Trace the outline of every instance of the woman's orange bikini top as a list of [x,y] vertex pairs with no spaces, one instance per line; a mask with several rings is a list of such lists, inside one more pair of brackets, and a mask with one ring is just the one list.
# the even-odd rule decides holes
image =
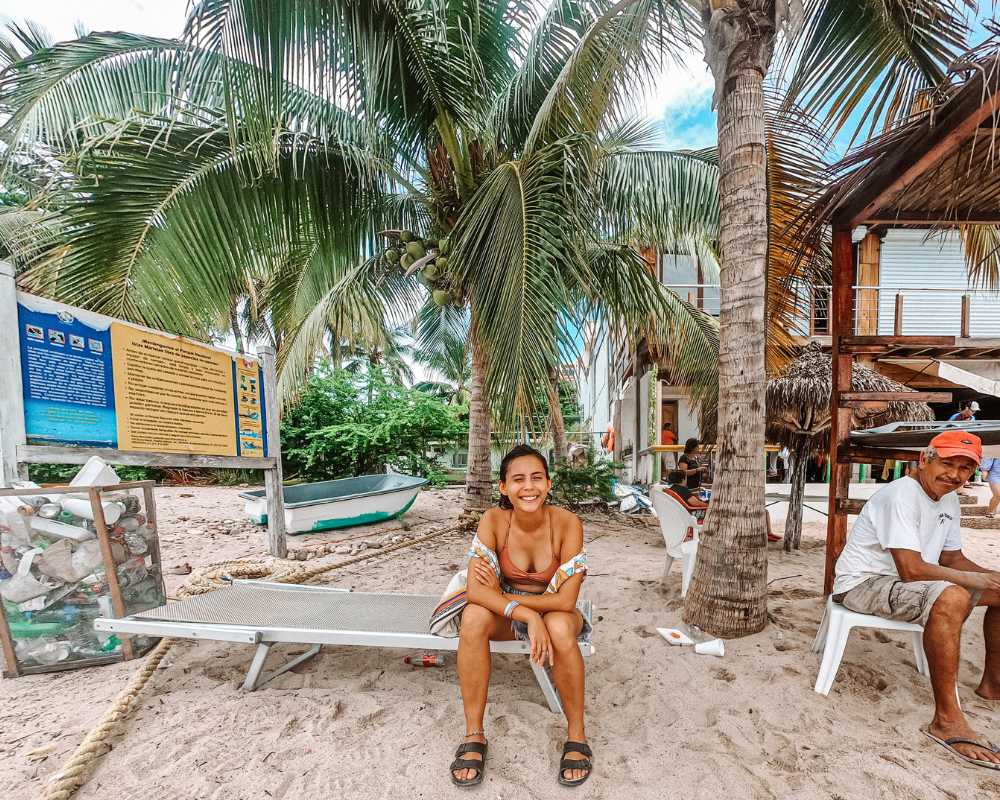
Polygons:
[[547,569],[537,572],[527,572],[513,564],[508,553],[507,541],[509,541],[510,526],[513,515],[512,511],[508,518],[508,535],[504,546],[499,553],[499,563],[502,576],[510,583],[533,583],[546,587],[560,566],[560,562],[555,550],[552,538],[551,518],[546,514],[549,525],[550,546],[553,551],[553,557],[552,562]]

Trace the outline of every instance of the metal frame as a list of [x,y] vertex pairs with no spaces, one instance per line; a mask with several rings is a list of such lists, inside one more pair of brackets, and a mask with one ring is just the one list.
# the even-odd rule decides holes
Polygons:
[[[109,534],[101,502],[101,493],[106,492],[140,490],[143,494],[143,509],[148,524],[154,533],[148,555],[158,570],[160,594],[166,596],[153,495],[154,480],[128,482],[96,487],[75,487],[21,488],[13,489],[0,487],[0,497],[44,495],[74,495],[87,494],[93,511],[97,539],[101,552],[112,606],[116,614],[124,615],[125,608],[114,560],[111,550]],[[23,667],[18,663],[13,639],[2,604],[0,604],[0,653],[3,657],[5,677],[18,677],[28,674],[49,672],[131,660],[141,654],[135,652],[130,637],[122,638],[122,654],[75,660],[62,664]]]
[[[268,508],[267,539],[269,553],[278,558],[287,557],[280,444],[280,404],[277,393],[275,350],[269,346],[258,347],[258,358],[263,374],[263,401],[267,414],[265,435],[269,453],[268,457],[215,456],[194,454],[124,451],[112,448],[28,445],[25,431],[17,307],[18,299],[14,267],[0,260],[0,487],[9,486],[14,480],[27,479],[26,463],[84,464],[89,457],[96,455],[113,464],[156,467],[198,467],[232,469],[263,469]],[[93,317],[105,317],[53,301],[47,301],[71,311]],[[172,334],[126,323],[158,335],[173,336]],[[240,355],[221,348],[204,345],[236,357]]]
[[[103,632],[252,644],[257,646],[243,683],[244,690],[252,691],[318,654],[324,645],[418,649],[436,651],[458,651],[458,638],[446,638],[427,633],[392,633],[339,629],[239,626],[235,625],[148,620],[124,617],[117,619],[100,618],[94,621],[95,629]],[[284,663],[266,675],[262,671],[273,646],[280,643],[313,645],[308,651]],[[531,663],[532,671],[552,713],[562,713],[561,701],[545,667]],[[346,590],[336,588],[253,581],[236,581],[236,583],[259,585],[295,592],[342,592]],[[490,652],[529,655],[531,645],[523,640],[490,642]],[[581,653],[586,658],[596,651],[590,642],[578,642]]]

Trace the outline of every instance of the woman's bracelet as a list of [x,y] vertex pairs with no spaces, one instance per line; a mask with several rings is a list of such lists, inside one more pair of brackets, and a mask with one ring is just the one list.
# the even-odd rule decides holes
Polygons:
[[512,618],[512,615],[515,608],[521,604],[516,600],[511,600],[506,606],[503,613],[505,617],[509,619]]

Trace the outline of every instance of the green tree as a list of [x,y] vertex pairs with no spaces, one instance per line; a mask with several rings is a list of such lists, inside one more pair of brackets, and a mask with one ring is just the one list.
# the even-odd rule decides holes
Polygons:
[[354,340],[411,317],[423,294],[420,284],[383,255],[405,230],[448,253],[441,301],[468,309],[471,353],[468,506],[483,507],[491,501],[489,450],[492,417],[508,432],[523,427],[568,342],[561,320],[567,311],[587,305],[633,337],[645,336],[671,355],[676,376],[699,388],[711,384],[714,368],[712,324],[661,286],[629,242],[706,251],[717,236],[716,168],[694,154],[650,150],[650,131],[634,102],[667,60],[687,47],[698,20],[682,0],[557,1],[543,7],[531,0],[341,0],[197,2],[180,41],[124,34],[94,34],[35,52],[11,65],[0,79],[0,111],[8,116],[2,133],[14,152],[43,148],[76,176],[61,210],[65,224],[57,270],[43,263],[31,279],[50,282],[53,294],[89,308],[175,330],[195,325],[208,310],[222,320],[232,316],[233,300],[254,286],[259,317],[281,342],[282,386],[289,397],[307,380],[323,339]]

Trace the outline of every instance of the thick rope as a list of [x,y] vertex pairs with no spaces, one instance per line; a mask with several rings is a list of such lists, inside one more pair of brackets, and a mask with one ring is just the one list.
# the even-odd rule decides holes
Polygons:
[[[100,758],[111,749],[106,741],[113,735],[116,725],[124,720],[133,708],[136,699],[176,640],[164,637],[147,656],[126,687],[118,694],[113,703],[76,749],[70,758],[55,775],[40,800],[69,800],[85,782],[89,772]],[[333,570],[345,567],[422,543],[447,533],[468,529],[476,521],[471,518],[452,526],[392,545],[366,551],[340,562],[293,567],[282,571],[274,569],[284,561],[276,559],[258,559],[221,562],[201,568],[178,592],[179,598],[207,593],[235,578],[259,578],[271,576],[272,582],[301,583]]]

